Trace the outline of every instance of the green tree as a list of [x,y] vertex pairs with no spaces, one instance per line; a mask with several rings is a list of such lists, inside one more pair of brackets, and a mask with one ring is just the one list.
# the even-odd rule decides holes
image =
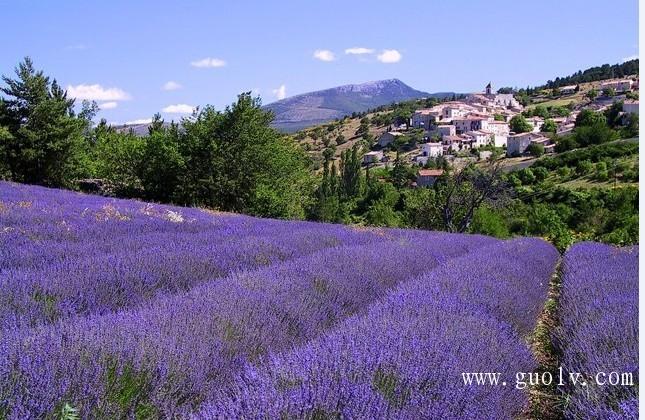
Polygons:
[[547,132],[554,133],[557,131],[557,126],[555,122],[551,119],[546,119],[544,123],[541,128],[542,133],[543,132]]
[[505,219],[498,209],[494,209],[485,205],[480,207],[475,211],[472,223],[469,232],[491,236],[503,239],[510,237],[510,232]]
[[521,133],[528,132],[532,131],[532,126],[529,124],[524,116],[519,114],[511,118],[510,123],[510,127],[513,132],[517,133]]
[[543,155],[544,155],[544,145],[535,143],[531,143],[527,148],[526,151],[531,155],[535,157],[539,157]]
[[187,170],[182,173],[175,200],[183,204],[208,206],[227,211],[244,212],[273,217],[304,217],[304,208],[308,206],[311,182],[308,178],[307,161],[304,154],[290,138],[282,135],[270,126],[274,115],[262,109],[260,100],[247,92],[239,95],[238,100],[222,112],[217,112],[209,105],[189,119],[183,119],[179,146],[179,151]]
[[550,114],[546,107],[542,105],[537,105],[532,111],[533,116],[537,116],[545,119],[549,117],[551,115]]
[[593,111],[588,109],[585,109],[580,112],[576,118],[575,127],[590,126],[601,123],[606,123],[606,118],[602,113]]
[[140,177],[141,168],[143,164],[143,156],[145,144],[145,140],[131,133],[118,133],[103,121],[95,128],[93,135],[95,145],[92,149],[93,175],[107,182],[110,192],[123,196],[141,196],[143,188]]
[[593,88],[586,92],[585,95],[588,99],[592,101],[598,96],[598,91],[595,89]]
[[630,114],[629,113],[626,117],[626,122],[625,126],[622,131],[621,136],[624,138],[628,138],[637,137],[639,134],[639,115],[634,113]]
[[576,169],[576,173],[579,175],[586,175],[590,173],[593,169],[593,164],[591,161],[587,160],[583,160],[578,162]]
[[341,198],[346,200],[356,198],[360,195],[361,185],[361,160],[359,154],[359,146],[356,144],[351,150],[347,150],[341,154],[341,165],[340,163],[341,173],[340,192]]
[[499,204],[506,198],[509,191],[509,187],[502,175],[501,165],[493,164],[483,168],[478,168],[471,164],[456,174],[445,176],[436,182],[431,192],[424,197],[427,201],[423,203],[417,203],[412,199],[411,204],[417,207],[420,214],[427,219],[419,221],[418,215],[415,219],[418,227],[455,232],[465,232],[469,230],[476,210],[485,204]]
[[88,119],[92,117],[92,106],[86,104],[84,113],[77,117],[74,112],[74,99],[67,99],[67,94],[58,84],[56,80],[51,81],[42,71],[36,71],[30,58],[26,57],[15,69],[16,79],[2,76],[6,87],[0,88],[0,92],[7,96],[0,98],[0,125],[8,132],[0,146],[2,150],[0,154],[5,160],[1,166],[8,167],[11,178],[16,181],[54,186],[72,186],[74,180],[87,174],[85,154],[87,148],[83,134],[90,124]]
[[180,152],[178,127],[169,130],[163,129],[163,120],[159,119],[149,127],[150,135],[143,142],[141,154],[141,162],[139,162],[139,178],[146,198],[157,201],[168,202],[172,201],[179,185],[181,175],[185,170],[183,157]]
[[613,128],[622,125],[622,119],[623,101],[615,101],[604,113],[606,120],[607,124]]
[[573,135],[568,135],[559,138],[557,142],[555,147],[555,151],[559,153],[574,149],[579,147]]
[[596,145],[609,142],[618,139],[618,133],[606,125],[603,121],[589,126],[586,125],[576,128],[573,135],[576,143],[580,146],[585,147],[591,145]]

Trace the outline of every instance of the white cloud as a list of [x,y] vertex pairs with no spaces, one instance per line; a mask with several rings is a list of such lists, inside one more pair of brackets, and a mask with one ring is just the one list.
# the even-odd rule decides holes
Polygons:
[[118,105],[118,103],[114,101],[109,102],[101,103],[99,106],[100,109],[103,110],[113,109],[117,107]]
[[138,119],[130,121],[125,122],[124,125],[133,125],[146,124],[150,124],[152,121],[151,117],[146,119]]
[[276,97],[279,100],[284,99],[286,96],[286,87],[283,83],[279,88],[275,89],[272,90],[272,92]]
[[174,81],[168,81],[162,86],[162,90],[168,91],[172,91],[177,90],[182,88],[182,85]]
[[399,62],[402,58],[402,56],[399,51],[398,51],[394,49],[386,49],[381,52],[381,54],[378,54],[377,57],[378,60],[383,63],[395,63]]
[[121,89],[115,87],[111,88],[105,88],[98,84],[88,85],[84,84],[74,86],[69,84],[66,89],[69,96],[78,99],[82,100],[113,101],[128,100],[131,98],[129,94]]
[[370,48],[358,47],[355,47],[351,48],[345,49],[345,54],[358,55],[369,54],[373,54],[375,50]]
[[224,60],[217,58],[203,58],[203,59],[190,62],[191,66],[201,68],[213,68],[222,67],[226,65],[227,64]]
[[314,51],[313,57],[319,60],[328,62],[333,61],[335,60],[335,56],[333,52],[328,50],[318,50]]
[[170,105],[163,108],[162,111],[167,113],[184,114],[188,114],[192,113],[195,107],[192,106],[187,104],[177,104],[175,105]]
[[632,60],[637,59],[639,58],[638,54],[634,54],[634,55],[629,56],[622,59],[622,62],[624,62]]

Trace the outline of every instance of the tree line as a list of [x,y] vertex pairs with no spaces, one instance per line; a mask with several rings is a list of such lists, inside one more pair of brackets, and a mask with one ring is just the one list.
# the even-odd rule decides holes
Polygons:
[[131,132],[119,132],[103,121],[93,127],[92,120],[98,109],[96,104],[84,101],[79,112],[75,112],[75,103],[56,82],[35,69],[32,61],[28,57],[17,66],[14,77],[3,76],[4,85],[0,102],[0,177],[19,182],[56,187],[77,188],[79,180],[98,179],[103,190],[115,195],[183,205],[212,207],[225,211],[241,212],[272,217],[304,218],[315,184],[304,153],[294,142],[270,127],[273,115],[260,109],[260,99],[245,93],[223,111],[217,111],[211,106],[206,106],[179,124],[165,124],[157,114],[149,128],[149,136],[138,136]]

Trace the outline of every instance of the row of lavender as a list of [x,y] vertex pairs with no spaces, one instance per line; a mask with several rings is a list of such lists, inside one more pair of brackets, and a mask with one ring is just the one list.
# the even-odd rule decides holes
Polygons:
[[[373,305],[364,316],[351,317],[328,334],[292,351],[263,358],[261,363],[247,363],[232,385],[211,396],[197,416],[203,418],[516,418],[527,404],[526,393],[512,385],[516,372],[531,372],[537,365],[523,338],[533,330],[546,297],[549,280],[559,256],[552,246],[538,239],[519,239],[473,251],[468,255],[451,261],[428,274],[402,284],[381,301]],[[501,372],[500,385],[464,385],[462,372]]]
[[562,354],[561,364],[566,375],[580,373],[580,377],[576,384],[569,379],[564,390],[566,403],[565,414],[570,418],[590,418],[599,419],[638,418],[638,247],[618,248],[596,243],[580,243],[570,249],[564,257],[564,271],[560,310],[561,325],[556,334],[558,346]]
[[[282,352],[319,336],[348,317],[365,311],[369,304],[385,295],[392,286],[475,249],[499,242],[491,238],[390,230],[357,232],[334,226],[242,218],[247,227],[227,229],[270,232],[265,239],[293,247],[284,262],[264,261],[266,268],[254,268],[254,264],[242,263],[226,275],[211,267],[196,272],[194,265],[215,258],[230,258],[219,248],[206,246],[208,240],[227,242],[226,227],[237,222],[236,217],[194,214],[194,221],[184,221],[193,210],[167,210],[182,216],[183,222],[150,216],[166,210],[148,206],[145,214],[140,213],[141,203],[100,199],[68,193],[64,201],[51,191],[34,188],[29,200],[3,198],[2,224],[10,227],[5,243],[23,240],[25,245],[42,240],[48,241],[41,254],[52,258],[44,265],[15,264],[5,253],[1,293],[7,305],[3,305],[3,339],[0,343],[0,417],[30,418],[56,413],[65,402],[79,408],[84,417],[169,416],[194,409],[227,382],[247,363],[270,351]],[[114,229],[114,243],[95,255],[93,251],[69,256],[64,252],[48,252],[47,248],[64,241],[91,247],[84,235],[97,239]],[[242,254],[262,246],[257,234],[234,234],[233,244],[249,243]],[[110,204],[110,218],[82,216],[88,205],[101,209]],[[141,252],[128,243],[153,235],[152,252]],[[179,259],[174,258],[181,246],[170,246],[191,239],[199,241]],[[70,229],[69,237],[64,231],[48,231],[60,217]],[[199,223],[199,233],[191,230],[176,232],[175,224]],[[136,255],[132,257],[118,249],[118,241]],[[28,188],[5,184],[3,188]],[[19,258],[29,252],[15,253]]]
[[[396,230],[355,230],[340,226],[270,220],[90,196],[0,182],[0,418],[31,418],[57,414],[65,403],[77,408],[84,418],[199,416],[258,418],[379,417],[412,418],[516,417],[526,404],[526,393],[511,386],[515,371],[531,371],[536,364],[524,341],[544,303],[548,281],[558,256],[554,248],[540,240],[526,239],[503,242],[485,237]],[[575,246],[566,256],[560,333],[565,369],[584,372],[608,368],[629,372],[637,370],[636,310],[637,247],[621,251],[594,243]],[[590,394],[572,388],[567,414],[572,417],[637,415],[634,391],[593,388]],[[510,386],[463,386],[461,372],[500,372]],[[615,337],[628,337],[621,345]],[[588,337],[601,333],[595,342]]]
[[199,284],[236,271],[273,264],[336,246],[348,246],[394,240],[404,240],[408,233],[393,230],[385,237],[377,232],[352,230],[341,227],[302,222],[288,222],[233,215],[214,216],[199,210],[152,205],[130,200],[109,200],[99,197],[0,182],[0,332],[49,323],[79,315],[102,314],[135,307],[156,296],[185,291]]

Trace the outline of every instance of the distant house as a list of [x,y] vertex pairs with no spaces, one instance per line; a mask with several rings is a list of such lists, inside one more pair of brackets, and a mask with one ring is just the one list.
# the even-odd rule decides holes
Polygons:
[[440,137],[447,136],[452,136],[456,135],[456,127],[453,125],[438,125],[437,127],[437,131],[440,136]]
[[601,90],[608,89],[613,89],[617,92],[627,92],[631,91],[633,83],[632,79],[625,79],[619,80],[609,81],[601,84],[600,88]]
[[639,112],[639,101],[637,100],[627,100],[623,102],[623,112],[630,114],[638,114]]
[[387,146],[393,142],[396,138],[404,135],[404,134],[400,132],[391,131],[389,132],[384,133],[379,137],[378,142],[379,146],[383,148]]
[[431,128],[440,117],[442,111],[433,109],[421,109],[414,112],[411,118],[411,123],[412,127],[417,128],[423,128],[427,130]]
[[551,144],[551,140],[549,138],[545,137],[538,133],[521,133],[519,134],[514,134],[509,136],[507,140],[507,156],[511,157],[523,155],[526,151],[529,145],[533,143],[541,144],[545,147],[545,152],[549,153],[553,151],[555,145]]
[[527,117],[526,120],[533,128],[533,132],[540,132],[541,129],[544,123],[544,119],[540,117],[535,116],[533,117]]
[[510,135],[507,139],[507,156],[516,156],[524,154],[534,136],[533,133],[521,133]]
[[435,157],[442,156],[443,154],[443,147],[442,143],[435,143],[429,142],[431,143],[426,143],[421,145],[422,155],[428,157]]
[[441,169],[421,169],[418,174],[416,183],[418,187],[426,187],[434,185],[434,184],[439,177],[443,175],[444,171]]
[[470,115],[464,118],[454,119],[453,122],[456,128],[456,132],[460,134],[470,131],[483,130],[487,130],[490,117]]
[[470,148],[470,141],[464,137],[455,135],[456,136],[444,136],[442,139],[442,143],[446,152],[453,151],[459,151]]
[[507,138],[510,133],[510,128],[508,123],[503,121],[490,121],[488,124],[488,131],[493,132],[493,143],[495,147],[502,147],[506,146],[507,142]]
[[577,88],[577,85],[568,85],[559,88],[560,94],[565,95],[569,95],[575,93]]
[[383,159],[384,155],[382,151],[372,151],[365,153],[363,156],[363,163],[366,164],[375,163],[379,162]]
[[491,141],[494,135],[490,132],[482,131],[469,131],[464,134],[464,136],[470,138],[472,141],[472,147],[476,147],[475,148],[488,145]]

